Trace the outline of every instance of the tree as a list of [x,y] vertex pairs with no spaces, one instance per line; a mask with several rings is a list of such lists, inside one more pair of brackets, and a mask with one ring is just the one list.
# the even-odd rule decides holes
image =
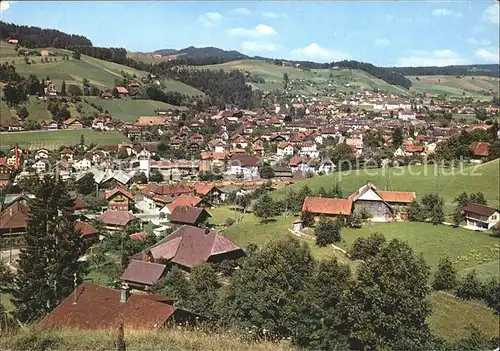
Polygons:
[[442,257],[439,262],[437,270],[434,275],[434,279],[432,284],[433,290],[450,290],[456,287],[457,281],[457,273],[451,261],[448,257]]
[[85,174],[82,178],[77,181],[75,185],[78,192],[79,193],[85,195],[89,195],[94,192],[95,188],[96,189],[95,185],[94,176],[93,174],[89,172],[89,173]]
[[403,133],[401,129],[402,128],[395,128],[393,131],[392,136],[392,140],[393,144],[396,148],[400,146],[402,143],[404,139],[403,137]]
[[301,214],[301,219],[303,226],[308,227],[312,227],[314,224],[315,223],[314,216],[311,212],[305,211],[304,210]]
[[129,155],[126,149],[124,148],[120,148],[116,155],[118,159],[123,160],[129,158]]
[[153,170],[150,174],[149,180],[152,182],[156,182],[159,183],[164,181],[164,178],[161,172],[157,170]]
[[69,84],[67,90],[67,91],[70,96],[74,96],[74,97],[83,95],[82,90],[80,87],[80,86],[73,84]]
[[432,224],[436,225],[441,224],[444,220],[444,212],[443,208],[444,204],[444,200],[436,194],[426,194],[422,199],[422,203],[424,210],[425,218],[430,218]]
[[342,322],[342,328],[348,335],[351,349],[366,349],[427,349],[431,334],[430,329],[426,321],[432,311],[428,297],[430,292],[427,284],[430,272],[422,257],[416,257],[410,247],[404,242],[394,239],[385,246],[381,250],[375,257],[362,264],[357,271],[357,280],[353,281],[340,300],[338,313]]
[[84,252],[81,234],[74,226],[74,201],[61,180],[57,180],[50,176],[46,176],[33,191],[35,197],[29,202],[30,216],[25,237],[26,245],[20,252],[19,267],[16,283],[17,288],[14,292],[17,318],[23,322],[33,322],[54,308],[73,291],[75,283],[82,282],[84,270],[84,262],[80,262],[79,258]]
[[421,222],[425,220],[425,216],[423,208],[420,205],[415,199],[410,205],[409,208],[409,220],[412,221]]
[[260,177],[264,179],[270,179],[274,178],[274,172],[273,168],[269,165],[266,164],[261,167],[259,171],[260,173]]
[[178,304],[181,306],[192,298],[193,294],[193,288],[190,282],[187,278],[185,273],[178,268],[174,266],[165,276],[152,287],[152,292],[163,295],[178,299]]
[[218,314],[218,309],[214,308],[217,301],[217,294],[220,286],[216,272],[211,264],[205,263],[193,268],[190,273],[190,282],[192,286],[194,294],[193,298],[188,302],[189,306],[184,306],[204,316],[209,316],[213,318],[215,314]]
[[61,86],[61,90],[60,95],[62,96],[66,96],[66,84],[64,79]]
[[81,53],[77,50],[73,52],[72,57],[75,59],[80,60],[81,58]]
[[382,249],[386,245],[386,240],[383,234],[376,232],[366,238],[360,237],[356,238],[354,242],[350,251],[350,258],[354,260],[365,260],[370,259],[376,256]]
[[500,283],[497,277],[493,277],[484,285],[484,300],[489,307],[495,310],[496,314],[500,314]]
[[270,221],[276,214],[276,207],[272,199],[269,194],[265,193],[258,199],[254,206],[253,210],[255,215],[260,219],[261,223],[266,223]]
[[470,195],[470,201],[477,204],[484,205],[486,206],[487,204],[486,198],[482,192],[477,192],[479,193],[474,193]]
[[147,184],[148,182],[148,180],[144,172],[138,172],[134,174],[133,178],[133,182],[137,184]]
[[457,202],[457,206],[453,214],[453,221],[454,225],[458,227],[460,224],[464,219],[463,209],[467,204],[470,201],[466,192],[462,192],[458,197],[453,200]]
[[333,221],[329,219],[324,216],[321,216],[314,231],[316,238],[316,245],[323,247],[332,244],[341,240],[341,225],[337,221]]
[[478,278],[476,270],[472,270],[472,271],[466,274],[458,283],[455,291],[455,295],[459,298],[465,300],[482,299],[484,295],[484,287],[482,283]]
[[284,89],[285,91],[288,87],[289,83],[289,77],[287,73],[284,73],[283,78]]
[[81,134],[80,139],[80,145],[85,145],[85,139],[84,134]]
[[20,117],[23,121],[25,120],[29,117],[29,113],[26,107],[27,106],[22,106],[18,113],[19,119]]
[[275,339],[297,335],[300,316],[299,311],[303,311],[303,307],[307,300],[303,292],[310,288],[311,274],[314,270],[315,263],[307,243],[301,242],[295,238],[289,237],[278,241],[272,241],[260,251],[252,253],[242,262],[240,271],[234,277],[223,298],[225,317],[231,324],[249,328],[261,336],[264,329],[268,338]]

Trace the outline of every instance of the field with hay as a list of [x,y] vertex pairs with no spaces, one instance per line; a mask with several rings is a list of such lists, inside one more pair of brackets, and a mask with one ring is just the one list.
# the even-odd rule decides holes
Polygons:
[[477,76],[467,76],[461,77],[436,75],[434,76],[411,76],[407,77],[412,81],[412,86],[410,90],[415,92],[433,94],[442,94],[451,97],[457,97],[470,96],[476,98],[488,98],[488,95],[490,100],[494,94],[498,95],[500,87],[500,79],[495,77]]

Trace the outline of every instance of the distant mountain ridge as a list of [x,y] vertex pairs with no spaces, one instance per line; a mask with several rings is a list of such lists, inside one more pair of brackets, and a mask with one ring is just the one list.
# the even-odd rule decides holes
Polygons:
[[205,47],[197,48],[193,46],[188,47],[183,49],[178,50],[174,49],[162,49],[152,52],[152,54],[160,55],[164,56],[177,55],[182,55],[183,57],[195,59],[201,58],[212,57],[217,57],[227,59],[232,59],[236,60],[249,58],[249,56],[243,54],[237,51],[233,50],[225,50],[214,47]]

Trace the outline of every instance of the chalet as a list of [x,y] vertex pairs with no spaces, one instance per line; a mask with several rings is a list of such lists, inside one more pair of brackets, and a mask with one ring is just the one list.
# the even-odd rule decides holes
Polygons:
[[466,228],[470,229],[485,230],[490,229],[496,225],[500,222],[500,214],[498,209],[492,208],[487,206],[469,202],[463,209],[465,216],[467,224]]
[[83,125],[81,121],[76,118],[69,118],[63,122],[63,127],[66,129],[74,130],[75,129],[82,129],[83,127]]
[[205,262],[216,263],[226,260],[234,260],[246,256],[245,252],[233,242],[218,232],[217,231],[185,225],[175,231],[170,235],[147,249],[133,256],[132,259],[135,259],[148,262],[169,262],[187,271]]
[[112,93],[108,92],[104,92],[101,94],[101,98],[104,99],[112,99],[113,97]]
[[174,225],[190,225],[198,227],[207,220],[211,216],[205,209],[188,206],[176,206],[173,210],[168,216],[169,222]]
[[174,201],[167,205],[162,209],[159,211],[169,214],[173,212],[175,208],[179,206],[198,207],[208,207],[206,201],[205,201],[201,198],[197,196],[182,194],[174,200]]
[[99,240],[98,235],[98,231],[89,223],[88,222],[76,221],[74,225],[75,225],[75,229],[77,229],[81,234],[82,239],[88,244],[96,242],[100,241]]
[[279,142],[277,146],[277,150],[276,154],[279,156],[292,156],[294,153],[294,147],[291,143],[287,142]]
[[50,164],[48,160],[43,158],[42,159],[38,159],[32,166],[35,170],[38,173],[42,173],[48,171],[50,168]]
[[56,96],[57,94],[57,89],[55,85],[52,83],[50,81],[44,89],[45,95],[48,96]]
[[309,158],[314,158],[319,156],[319,150],[318,152],[316,143],[310,142],[306,142],[302,144],[299,151],[299,155],[304,156],[311,157]]
[[245,177],[254,177],[258,176],[258,168],[260,163],[260,159],[256,156],[247,154],[236,154],[231,156],[230,163],[230,174],[236,175],[241,173]]
[[133,196],[129,192],[124,189],[120,187],[116,187],[116,188],[112,190],[105,193],[105,198],[108,204],[108,209],[115,211],[129,211],[132,206]]
[[60,158],[65,160],[72,161],[73,161],[74,153],[74,151],[68,148],[64,148],[64,149],[60,151]]
[[116,87],[116,92],[120,95],[128,95],[129,92],[128,92],[127,88],[123,87]]
[[363,148],[363,140],[360,138],[347,138],[345,141],[346,144],[355,150],[355,153],[359,155],[362,154]]
[[248,145],[248,141],[242,136],[235,136],[231,141],[233,149],[237,147],[245,149]]
[[122,230],[126,228],[126,226],[130,224],[136,217],[131,213],[127,211],[108,210],[98,217],[99,221],[104,224],[105,228],[109,230]]
[[78,171],[85,171],[90,169],[92,165],[92,163],[90,159],[86,157],[74,157],[72,165],[75,170]]
[[339,199],[319,197],[306,197],[303,204],[302,209],[302,213],[306,212],[310,213],[314,216],[315,220],[318,220],[320,216],[332,217],[333,218],[340,216],[350,216],[352,209],[352,201],[347,199]]
[[273,166],[274,175],[276,178],[287,179],[291,179],[293,175],[291,168],[287,167]]
[[473,142],[469,145],[469,149],[473,160],[477,161],[475,162],[480,162],[489,156],[489,143],[487,142]]
[[132,288],[143,290],[148,290],[160,280],[168,270],[166,265],[158,263],[155,263],[137,260],[131,260],[125,270],[120,279],[128,284]]
[[56,121],[52,120],[44,120],[40,122],[41,126],[42,129],[45,130],[51,131],[52,130],[58,130],[58,124]]
[[38,149],[35,153],[34,158],[35,160],[44,159],[48,159],[50,155],[50,153],[47,149],[41,148],[43,149]]
[[9,183],[12,172],[12,167],[7,164],[7,160],[4,158],[0,158],[0,188],[5,188]]
[[85,282],[77,288],[39,323],[39,328],[43,330],[51,329],[100,330],[106,331],[115,330],[123,323],[123,327],[127,330],[157,330],[165,327],[170,323],[192,323],[197,319],[196,315],[173,306],[175,300],[165,296],[145,294],[131,294],[127,284],[122,284],[121,290],[106,288],[89,282]]
[[212,204],[216,204],[220,203],[221,199],[221,193],[219,189],[213,185],[212,184],[204,183],[199,183],[195,185],[194,191],[196,195],[201,196],[204,198],[208,199],[208,201]]
[[24,205],[19,202],[14,202],[9,206],[4,209],[0,214],[0,236],[8,236],[18,234],[22,234],[26,232],[27,223],[29,219],[29,214],[28,207]]
[[311,167],[305,159],[299,156],[293,156],[289,161],[289,166],[292,170],[293,173],[300,172],[305,173],[309,173],[314,171],[314,167]]

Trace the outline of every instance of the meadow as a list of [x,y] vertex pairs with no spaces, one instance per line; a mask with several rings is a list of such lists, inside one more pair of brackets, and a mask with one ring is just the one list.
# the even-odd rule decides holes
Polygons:
[[95,143],[102,145],[118,144],[124,141],[128,140],[124,135],[117,131],[107,132],[100,132],[86,129],[80,130],[67,130],[45,131],[13,132],[6,132],[0,133],[0,149],[5,150],[10,148],[14,143],[18,143],[19,147],[31,150],[36,150],[40,148],[46,148],[50,150],[56,150],[60,147],[78,144],[82,135],[84,136],[86,144]]
[[436,75],[434,76],[418,76],[420,77],[412,76],[407,77],[412,81],[412,86],[410,90],[415,92],[433,94],[441,94],[453,97],[458,97],[469,96],[481,99],[491,99],[493,96],[485,96],[485,92],[487,92],[499,94],[499,89],[500,79],[495,77],[473,76],[466,76],[459,78],[452,76],[444,76]]

